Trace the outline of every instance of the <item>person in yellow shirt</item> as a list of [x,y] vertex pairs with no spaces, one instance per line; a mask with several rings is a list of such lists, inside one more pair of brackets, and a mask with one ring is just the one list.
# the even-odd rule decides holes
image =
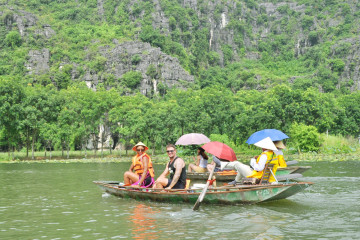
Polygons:
[[[265,165],[269,162],[273,164],[274,164],[273,170],[272,170],[274,176],[276,174],[276,171],[279,165],[278,161],[276,158],[276,154],[273,152],[278,150],[275,145],[269,137],[268,137],[264,139],[254,144],[254,145],[262,148],[262,153],[256,159],[252,158],[250,162],[250,166],[254,169],[251,175],[247,176],[247,178],[256,178],[259,180],[261,179]],[[274,182],[276,181],[273,175],[272,177],[271,175],[269,182]]]
[[282,149],[285,149],[286,147],[283,143],[282,141],[274,141],[274,143],[276,147],[278,150],[274,152],[276,156],[278,161],[279,167],[283,167],[283,168],[287,167],[287,165],[284,159],[283,153]]

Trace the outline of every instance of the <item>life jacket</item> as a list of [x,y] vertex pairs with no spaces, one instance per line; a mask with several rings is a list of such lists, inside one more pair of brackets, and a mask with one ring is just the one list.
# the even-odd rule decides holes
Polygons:
[[[272,171],[275,176],[278,166],[279,166],[278,159],[275,159],[275,155],[273,151],[267,151],[265,152],[264,152],[260,155],[258,157],[256,161],[256,163],[258,163],[260,159],[261,155],[265,154],[267,155],[267,159],[266,163],[271,162],[269,163],[274,164]],[[263,170],[261,171],[259,171],[253,170],[252,174],[249,176],[246,177],[249,178],[256,178],[261,179],[261,178],[263,174]],[[275,180],[271,173],[270,179],[269,177],[269,182],[274,182]]]
[[143,153],[143,154],[139,156],[138,154],[136,155],[132,158],[133,169],[137,175],[139,175],[143,174],[144,170],[144,168],[143,164],[141,160],[141,157],[147,157],[149,159],[148,168],[148,172],[150,173],[151,177],[154,177],[154,171],[152,163],[150,156],[146,153]]
[[276,158],[273,159],[278,161],[278,165],[280,165],[277,167],[283,167],[283,168],[287,167],[287,165],[284,159],[284,156],[282,155],[276,155]]

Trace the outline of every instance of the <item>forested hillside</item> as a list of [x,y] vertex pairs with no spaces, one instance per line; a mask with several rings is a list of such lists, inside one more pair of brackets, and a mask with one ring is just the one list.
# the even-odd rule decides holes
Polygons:
[[290,1],[220,0],[140,0],[136,1],[94,0],[8,0],[0,2],[0,146],[3,150],[29,148],[64,148],[99,147],[105,140],[113,146],[119,142],[128,143],[133,139],[147,141],[154,147],[174,141],[183,133],[191,131],[226,135],[234,142],[241,143],[254,131],[263,128],[277,128],[290,132],[297,128],[309,126],[316,127],[316,131],[355,136],[359,134],[360,111],[359,36],[360,3],[356,1],[324,0],[315,1],[307,0]]

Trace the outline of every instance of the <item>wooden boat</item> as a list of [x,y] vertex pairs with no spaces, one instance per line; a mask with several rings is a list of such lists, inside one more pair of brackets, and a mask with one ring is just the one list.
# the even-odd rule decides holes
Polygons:
[[312,168],[310,167],[312,166],[287,166],[289,167],[282,168],[278,168],[276,174],[278,176],[282,175],[291,174],[299,173],[301,174],[306,171]]
[[[279,168],[277,169],[276,176],[280,176],[298,173],[302,173],[310,169],[312,167],[310,166],[290,166],[283,168]],[[214,175],[218,184],[223,185],[221,184],[226,183],[234,180],[237,173],[234,169],[230,171],[223,171],[214,173]],[[187,179],[191,180],[192,183],[196,183],[203,182],[207,180],[209,175],[209,172],[201,173],[191,172],[187,172]]]
[[[312,182],[286,182],[286,183],[254,185],[241,185],[209,188],[202,202],[202,203],[213,204],[251,204],[276,200],[284,199],[293,195],[303,190],[313,184]],[[182,189],[172,190],[156,189],[136,188],[129,186],[119,186],[119,182],[115,181],[95,181],[93,182],[106,192],[110,194],[124,198],[130,198],[140,200],[148,200],[160,202],[183,203],[195,203],[197,200],[202,189]]]

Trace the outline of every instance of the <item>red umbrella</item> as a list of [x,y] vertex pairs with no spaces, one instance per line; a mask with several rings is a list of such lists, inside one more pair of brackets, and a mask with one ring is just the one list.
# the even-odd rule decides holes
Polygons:
[[198,145],[210,142],[210,139],[203,134],[197,133],[188,133],[190,134],[186,134],[180,137],[175,144],[176,145]]
[[215,141],[214,142],[210,142],[203,145],[202,148],[209,153],[214,155],[220,159],[229,160],[229,161],[233,161],[237,160],[237,158],[233,149],[227,145],[223,143]]

